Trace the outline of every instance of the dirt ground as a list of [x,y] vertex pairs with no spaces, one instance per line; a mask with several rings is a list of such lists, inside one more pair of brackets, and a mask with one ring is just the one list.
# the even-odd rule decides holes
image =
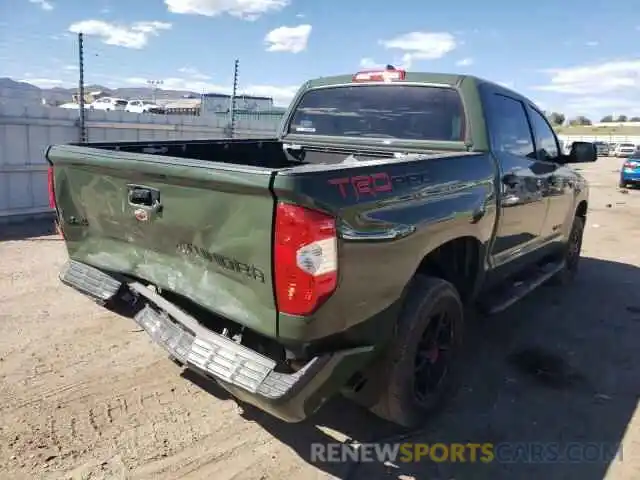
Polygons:
[[[114,316],[58,283],[57,274],[66,257],[62,242],[54,235],[38,232],[38,227],[0,227],[0,341],[0,478],[5,479],[248,479],[273,480],[330,478],[375,479],[527,479],[640,479],[640,420],[637,409],[640,379],[640,190],[623,192],[616,189],[619,160],[605,158],[581,170],[591,183],[591,199],[579,280],[566,290],[544,287],[502,315],[472,324],[464,386],[448,408],[406,441],[435,442],[623,442],[622,461],[572,464],[501,464],[425,463],[388,466],[377,464],[311,464],[309,443],[352,438],[361,442],[381,440],[395,433],[392,427],[340,398],[326,406],[312,421],[290,426],[254,411],[244,412],[220,390],[182,371],[129,320]],[[539,374],[546,368],[552,370],[552,377]]]

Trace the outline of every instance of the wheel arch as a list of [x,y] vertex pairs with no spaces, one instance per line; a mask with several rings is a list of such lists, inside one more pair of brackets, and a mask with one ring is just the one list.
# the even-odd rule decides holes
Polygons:
[[446,280],[455,286],[465,304],[470,302],[476,295],[483,278],[484,271],[483,269],[486,245],[476,237],[471,235],[465,235],[445,240],[424,254],[419,263],[409,283],[418,275],[434,276]]

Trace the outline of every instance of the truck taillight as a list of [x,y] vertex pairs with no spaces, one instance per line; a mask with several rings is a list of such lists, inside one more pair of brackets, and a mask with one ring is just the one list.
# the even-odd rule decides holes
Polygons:
[[53,166],[49,166],[47,174],[48,189],[49,203],[50,208],[55,209],[56,205],[54,185],[54,171]]
[[336,288],[338,275],[337,238],[335,219],[330,215],[303,207],[279,202],[276,211],[274,249],[275,291],[279,311],[286,314],[302,316],[311,314],[332,295]]

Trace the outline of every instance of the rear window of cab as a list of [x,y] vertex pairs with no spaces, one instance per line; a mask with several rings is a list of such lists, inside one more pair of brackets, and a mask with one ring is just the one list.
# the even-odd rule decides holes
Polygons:
[[465,119],[462,101],[458,91],[451,87],[382,84],[360,84],[344,86],[323,87],[307,91],[302,97],[297,106],[288,128],[288,133],[295,134],[355,137],[390,138],[410,140],[439,141],[463,141]]

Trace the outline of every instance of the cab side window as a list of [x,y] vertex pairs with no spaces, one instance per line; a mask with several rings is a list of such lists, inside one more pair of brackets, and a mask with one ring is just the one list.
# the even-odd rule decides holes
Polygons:
[[557,161],[560,154],[555,134],[544,116],[536,110],[530,108],[529,110],[535,138],[537,158],[542,161],[548,161],[553,162]]
[[492,146],[495,151],[523,157],[535,158],[535,151],[532,134],[527,118],[524,104],[518,100],[497,94],[490,94],[487,99],[488,113]]

